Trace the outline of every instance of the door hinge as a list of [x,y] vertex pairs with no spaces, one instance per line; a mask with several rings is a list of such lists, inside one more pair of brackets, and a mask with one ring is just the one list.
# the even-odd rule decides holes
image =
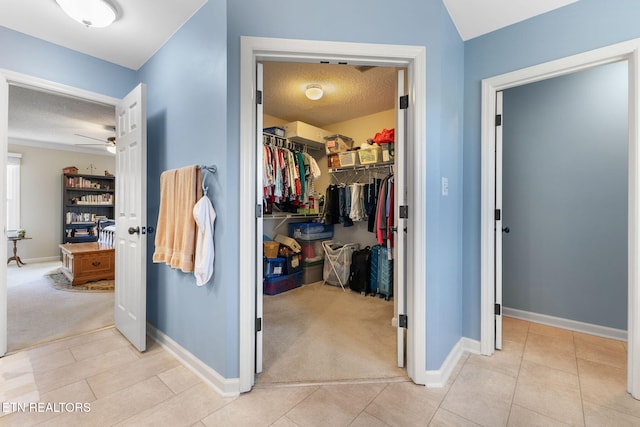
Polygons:
[[408,206],[406,205],[402,205],[404,206],[399,206],[399,217],[402,219],[408,219]]
[[502,315],[501,308],[501,304],[497,304],[497,302],[494,306],[494,314],[497,315]]
[[399,108],[402,109],[408,109],[409,103],[409,97],[408,95],[404,95],[400,97],[399,102]]
[[404,328],[406,329],[408,326],[408,319],[407,315],[399,315],[399,327]]
[[499,209],[495,209],[495,220],[497,221],[501,220],[501,210]]
[[257,204],[256,207],[256,218],[261,218],[263,213],[263,206],[261,204]]
[[256,318],[256,325],[255,323],[256,328],[256,332],[261,332],[262,330],[262,318]]
[[495,125],[497,126],[501,126],[502,124],[502,116],[501,114],[497,114],[495,117]]
[[263,93],[261,90],[257,90],[256,93],[256,102],[258,105],[262,105],[263,101]]

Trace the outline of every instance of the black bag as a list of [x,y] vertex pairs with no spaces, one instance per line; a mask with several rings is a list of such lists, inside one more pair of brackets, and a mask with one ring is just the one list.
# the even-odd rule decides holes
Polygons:
[[363,295],[367,295],[370,291],[370,256],[371,254],[370,247],[367,246],[366,248],[353,252],[350,269],[349,286],[352,290],[359,292]]

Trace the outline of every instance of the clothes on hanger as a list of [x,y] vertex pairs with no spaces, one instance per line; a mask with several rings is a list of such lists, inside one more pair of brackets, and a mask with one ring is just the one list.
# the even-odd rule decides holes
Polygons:
[[266,201],[278,203],[291,202],[298,207],[309,202],[309,196],[314,194],[314,181],[321,176],[321,172],[314,158],[305,152],[264,144],[263,149],[263,183],[264,197]]

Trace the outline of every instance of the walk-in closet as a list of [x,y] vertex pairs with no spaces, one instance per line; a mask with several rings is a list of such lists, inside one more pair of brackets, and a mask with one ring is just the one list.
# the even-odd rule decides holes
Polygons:
[[263,243],[263,320],[262,324],[263,342],[262,372],[257,376],[257,384],[330,382],[335,381],[390,379],[406,380],[406,372],[398,363],[397,325],[393,322],[396,306],[393,281],[399,267],[394,242],[396,231],[394,216],[397,187],[395,176],[405,171],[397,171],[395,131],[398,119],[398,69],[390,67],[264,62],[263,69],[262,147],[257,169],[262,171],[258,186],[263,195],[262,235],[255,238]]

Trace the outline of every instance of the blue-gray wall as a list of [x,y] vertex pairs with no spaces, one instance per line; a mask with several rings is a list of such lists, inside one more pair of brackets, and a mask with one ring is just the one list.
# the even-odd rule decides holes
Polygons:
[[[346,2],[341,0],[326,0],[320,5],[311,6],[295,0],[235,0],[228,3],[228,42],[229,68],[228,72],[230,164],[237,164],[239,157],[239,112],[240,36],[251,36],[427,46],[427,75],[415,78],[426,78],[427,92],[426,141],[412,141],[417,144],[426,144],[426,158],[422,161],[427,171],[426,194],[426,234],[427,250],[426,258],[427,282],[416,285],[426,287],[426,314],[426,369],[439,369],[443,361],[462,335],[462,266],[461,262],[462,244],[461,224],[462,206],[462,145],[463,65],[463,44],[441,0],[401,0],[393,2],[377,2],[373,8],[371,2],[360,0]],[[447,198],[440,197],[440,176],[449,177],[450,192]],[[233,196],[226,201],[237,207],[237,185],[230,182]]]
[[196,286],[193,275],[174,270],[163,264],[152,264],[151,257],[155,247],[153,239],[148,240],[147,315],[149,322],[219,373],[229,378],[238,377],[238,269],[236,208],[230,200],[236,198],[232,189],[237,179],[237,158],[229,158],[229,149],[238,143],[227,139],[227,99],[226,0],[209,0],[140,70],[139,77],[147,86],[148,134],[148,194],[147,216],[149,224],[156,224],[159,204],[159,176],[165,170],[196,164],[217,165],[217,174],[208,180],[209,190],[216,211],[215,238],[216,255],[214,277],[209,283],[201,287]]
[[137,85],[138,81],[137,73],[132,70],[38,39],[0,26],[0,68],[103,94],[114,97],[121,98]]
[[512,231],[503,235],[503,303],[505,307],[626,330],[627,324],[627,211],[628,77],[626,61],[510,89],[504,91],[503,128],[503,224]]
[[480,130],[481,80],[526,67],[616,43],[640,37],[640,27],[637,23],[637,18],[640,14],[640,2],[633,0],[581,0],[570,5],[472,40],[465,42],[465,56],[464,165],[463,268],[463,304],[464,308],[463,335],[473,339],[480,339],[480,176]]

